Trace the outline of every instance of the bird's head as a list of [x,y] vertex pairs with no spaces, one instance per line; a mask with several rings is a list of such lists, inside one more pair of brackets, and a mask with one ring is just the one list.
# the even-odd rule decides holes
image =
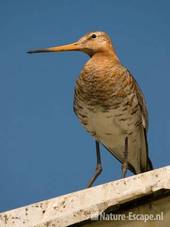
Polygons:
[[109,36],[105,32],[101,32],[97,31],[99,32],[92,32],[88,33],[82,37],[80,38],[78,42],[81,47],[81,50],[86,53],[90,56],[94,55],[96,53],[103,52],[107,52],[111,50],[112,50],[112,42]]
[[28,51],[28,53],[36,53],[53,52],[72,51],[80,51],[84,52],[90,56],[92,56],[97,53],[102,52],[108,52],[113,51],[112,42],[109,36],[105,32],[101,32],[97,31],[98,32],[92,32],[88,33],[82,37],[76,42],[69,44],[60,46],[56,46],[47,48],[37,49]]

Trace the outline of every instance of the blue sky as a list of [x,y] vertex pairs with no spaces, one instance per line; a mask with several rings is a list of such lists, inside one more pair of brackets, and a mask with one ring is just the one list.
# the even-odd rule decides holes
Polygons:
[[[170,158],[170,107],[169,103],[170,95],[170,72],[169,68],[170,62],[170,4],[168,0],[161,1],[147,0],[139,1],[131,0],[127,1],[123,0],[73,0],[50,0],[25,1],[19,0],[11,1],[7,0],[0,3],[0,112],[0,211],[11,209],[38,201],[43,200],[85,188],[90,177],[94,171],[96,162],[94,141],[90,135],[85,132],[73,112],[72,107],[75,81],[83,65],[89,59],[84,53],[70,52],[54,54],[30,55],[26,54],[27,49],[63,44],[75,41],[87,32],[101,30],[109,33],[121,61],[133,74],[142,88],[147,101],[149,112],[149,141],[150,155],[155,168],[168,165]],[[102,154],[103,172],[95,184],[99,184],[120,178],[121,174],[120,164],[102,147]]]

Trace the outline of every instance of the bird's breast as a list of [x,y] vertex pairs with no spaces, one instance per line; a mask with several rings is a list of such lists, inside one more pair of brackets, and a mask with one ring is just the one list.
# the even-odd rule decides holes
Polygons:
[[90,71],[85,69],[81,73],[81,74],[76,83],[75,91],[74,104],[74,110],[81,122],[84,126],[89,132],[97,137],[101,137],[102,135],[111,134],[115,133],[115,138],[123,134],[124,135],[131,134],[133,130],[137,124],[141,123],[141,117],[138,102],[136,95],[134,91],[133,81],[125,68],[121,66],[111,68],[103,70],[100,69],[99,71],[92,69]]
[[80,75],[80,76],[76,82],[75,93],[75,99],[74,103],[76,109],[76,104],[79,110],[80,105],[86,106],[90,110],[96,111],[96,108],[100,109],[103,111],[107,111],[110,109],[117,109],[122,102],[122,100],[129,99],[129,97],[133,95],[134,89],[133,79],[129,75],[127,69],[120,65],[116,66],[111,65],[108,67],[90,67],[84,68]]

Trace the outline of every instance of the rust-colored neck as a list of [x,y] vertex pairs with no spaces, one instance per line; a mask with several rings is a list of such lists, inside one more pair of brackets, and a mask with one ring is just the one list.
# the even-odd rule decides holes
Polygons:
[[95,71],[100,74],[102,74],[107,71],[108,71],[115,66],[121,64],[118,57],[113,49],[111,49],[109,50],[97,52],[93,55],[85,65],[85,69],[87,69],[89,71]]
[[108,48],[108,49],[98,52],[95,53],[95,54],[91,56],[91,60],[101,62],[102,64],[102,61],[112,62],[114,64],[120,64],[120,61],[116,54],[115,50],[112,48]]

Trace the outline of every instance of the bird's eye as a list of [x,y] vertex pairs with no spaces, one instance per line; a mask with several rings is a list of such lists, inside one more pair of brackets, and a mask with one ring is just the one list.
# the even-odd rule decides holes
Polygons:
[[97,37],[96,34],[92,34],[91,36],[93,39]]

